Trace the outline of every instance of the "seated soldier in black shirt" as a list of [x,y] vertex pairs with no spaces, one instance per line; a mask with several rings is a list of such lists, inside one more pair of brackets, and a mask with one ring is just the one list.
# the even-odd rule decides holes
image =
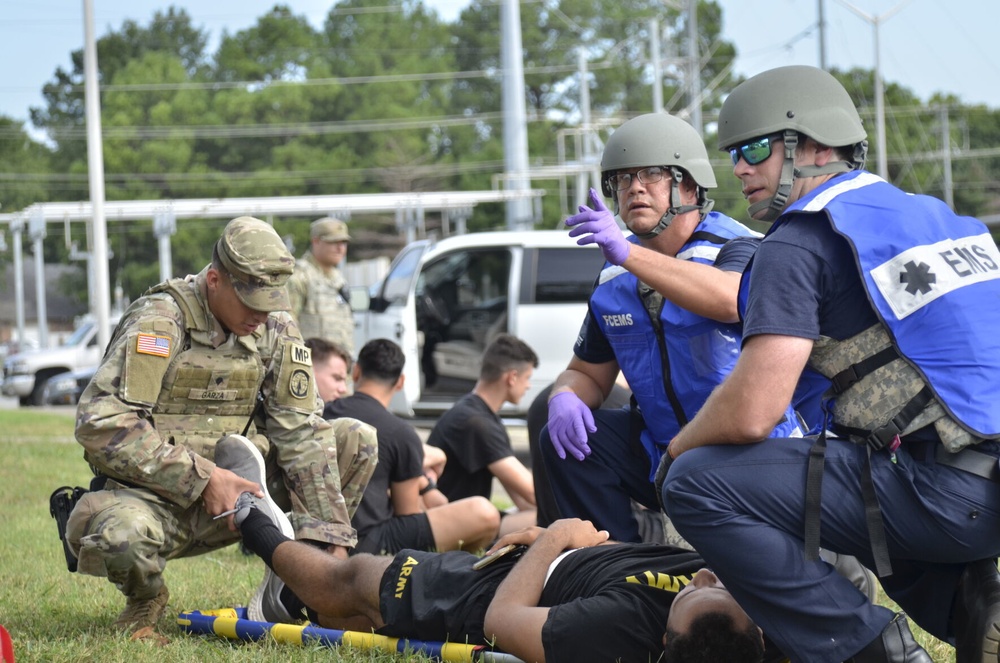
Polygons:
[[481,552],[495,540],[500,523],[500,514],[485,496],[473,496],[449,502],[443,495],[444,504],[428,508],[421,499],[432,486],[425,477],[424,446],[412,425],[387,410],[394,394],[403,388],[405,355],[397,344],[387,339],[372,339],[361,348],[352,375],[355,386],[355,394],[326,403],[324,418],[350,417],[376,427],[378,440],[378,463],[351,522],[358,534],[358,544],[350,553],[392,554],[407,548],[442,551],[460,549]]
[[526,343],[509,334],[499,334],[483,352],[480,376],[472,392],[464,396],[440,416],[427,441],[428,446],[443,449],[447,458],[445,468],[437,482],[438,488],[449,500],[453,501],[478,495],[488,499],[492,497],[494,478],[499,481],[516,508],[505,512],[500,523],[500,535],[536,524],[534,487],[531,473],[515,455],[507,432],[499,412],[506,401],[517,405],[527,390],[539,357]]

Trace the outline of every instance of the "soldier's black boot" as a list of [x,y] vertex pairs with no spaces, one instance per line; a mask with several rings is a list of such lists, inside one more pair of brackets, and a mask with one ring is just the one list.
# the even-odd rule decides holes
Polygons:
[[985,559],[969,564],[961,577],[953,608],[952,625],[956,646],[956,663],[995,663],[1000,661],[1000,594],[1000,576],[995,559]]
[[916,643],[910,630],[904,614],[897,614],[885,628],[880,635],[844,663],[934,663],[926,651]]

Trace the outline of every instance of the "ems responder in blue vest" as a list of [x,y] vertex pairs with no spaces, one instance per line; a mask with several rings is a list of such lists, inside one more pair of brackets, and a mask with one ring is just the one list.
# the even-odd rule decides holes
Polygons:
[[[701,554],[751,616],[794,662],[931,662],[929,655],[915,643],[904,617],[870,602],[814,555],[816,545],[856,556],[880,575],[883,588],[917,624],[938,638],[956,645],[958,663],[997,661],[1000,636],[1000,586],[995,559],[1000,552],[1000,402],[995,391],[1000,379],[1000,253],[985,227],[974,219],[955,215],[939,199],[907,194],[863,169],[868,142],[859,115],[844,87],[831,75],[813,67],[791,66],[767,71],[737,86],[724,103],[719,120],[719,147],[729,151],[753,218],[774,221],[744,276],[740,299],[745,341],[736,367],[690,423],[673,439],[661,464],[664,506],[678,530]],[[760,439],[783,414],[804,369],[832,380],[826,403],[828,433],[804,440]]]
[[[581,244],[598,243],[608,261],[599,277],[569,366],[557,379],[550,395],[548,423],[539,443],[560,515],[588,519],[620,541],[640,541],[639,529],[631,511],[631,499],[651,509],[660,508],[651,479],[667,443],[695,413],[735,364],[741,339],[735,304],[740,275],[757,242],[736,242],[722,249],[729,240],[754,235],[747,227],[711,209],[706,190],[717,185],[701,136],[686,122],[661,112],[632,118],[616,130],[608,141],[602,157],[602,190],[633,235],[626,238],[596,192],[591,190],[591,204],[566,221]],[[621,370],[635,398],[631,409],[599,410]],[[800,433],[791,408],[776,429],[781,438]]]

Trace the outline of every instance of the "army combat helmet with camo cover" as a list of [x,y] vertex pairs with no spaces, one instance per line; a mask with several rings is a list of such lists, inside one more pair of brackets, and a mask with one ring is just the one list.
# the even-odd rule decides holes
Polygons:
[[[604,195],[614,200],[614,210],[618,213],[617,193],[611,185],[609,178],[621,170],[659,166],[668,169],[671,180],[671,206],[652,230],[637,235],[645,240],[655,237],[669,225],[675,216],[697,209],[701,211],[702,217],[710,211],[713,203],[706,195],[707,189],[716,187],[717,183],[703,140],[696,130],[685,121],[665,113],[651,113],[638,116],[626,122],[616,129],[606,143],[601,162],[601,184]],[[680,197],[679,185],[685,172],[690,175],[697,187],[697,205],[679,205]]]
[[228,223],[216,246],[219,260],[230,276],[236,293],[241,302],[252,309],[263,312],[286,311],[291,307],[285,285],[294,268],[295,260],[275,230],[267,223],[253,217],[243,216],[234,219]]
[[[769,221],[776,219],[785,208],[795,178],[837,173],[864,168],[867,151],[866,133],[856,107],[842,84],[828,72],[811,66],[794,65],[772,69],[752,77],[735,88],[723,103],[718,122],[718,145],[720,150],[729,150],[758,138],[779,135],[783,138],[785,156],[778,189],[774,196],[750,205],[748,212],[755,219]],[[832,161],[824,166],[794,166],[794,159],[799,133],[825,146],[836,148],[854,147],[852,161]]]

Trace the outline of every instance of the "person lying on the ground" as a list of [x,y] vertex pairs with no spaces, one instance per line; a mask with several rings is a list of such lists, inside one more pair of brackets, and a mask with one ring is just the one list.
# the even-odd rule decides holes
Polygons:
[[[763,660],[763,635],[696,553],[668,546],[645,544],[611,544],[606,531],[597,531],[590,522],[573,519],[559,520],[546,529],[533,527],[503,536],[483,559],[466,552],[433,553],[405,550],[390,558],[363,554],[339,561],[304,543],[289,540],[279,529],[282,515],[277,509],[260,509],[258,499],[238,503],[235,519],[246,545],[268,564],[264,581],[250,603],[249,619],[273,622],[296,622],[306,617],[323,627],[366,631],[397,637],[491,645],[527,661],[673,661],[750,663]],[[513,553],[503,553],[513,543]]]

